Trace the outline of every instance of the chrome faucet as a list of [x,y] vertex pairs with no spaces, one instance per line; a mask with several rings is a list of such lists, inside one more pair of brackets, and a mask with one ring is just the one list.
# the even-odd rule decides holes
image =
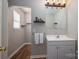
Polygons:
[[59,38],[61,36],[57,35],[56,37]]

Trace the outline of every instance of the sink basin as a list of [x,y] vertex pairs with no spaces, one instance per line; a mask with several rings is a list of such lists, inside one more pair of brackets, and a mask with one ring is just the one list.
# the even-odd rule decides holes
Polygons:
[[63,41],[72,40],[76,40],[71,38],[70,38],[65,35],[48,35],[46,37],[48,42],[49,41]]

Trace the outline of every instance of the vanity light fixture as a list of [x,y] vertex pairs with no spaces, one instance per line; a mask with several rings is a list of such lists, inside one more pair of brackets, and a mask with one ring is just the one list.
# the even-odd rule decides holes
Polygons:
[[62,8],[66,7],[66,0],[46,0],[45,2],[45,6],[50,7],[62,7]]

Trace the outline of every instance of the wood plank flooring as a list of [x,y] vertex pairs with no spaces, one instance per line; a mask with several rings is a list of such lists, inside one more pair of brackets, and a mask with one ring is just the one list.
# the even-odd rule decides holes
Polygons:
[[27,44],[23,46],[15,55],[10,58],[11,59],[30,59],[31,54],[31,50],[32,46],[31,44]]
[[32,58],[35,59],[47,59],[45,57],[43,58]]

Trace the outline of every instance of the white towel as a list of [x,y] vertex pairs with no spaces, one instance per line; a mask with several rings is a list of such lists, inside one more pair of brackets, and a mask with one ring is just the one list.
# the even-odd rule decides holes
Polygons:
[[44,33],[40,33],[40,44],[43,44],[44,38]]
[[39,44],[39,33],[35,33],[35,39],[34,37],[35,43],[35,44]]

